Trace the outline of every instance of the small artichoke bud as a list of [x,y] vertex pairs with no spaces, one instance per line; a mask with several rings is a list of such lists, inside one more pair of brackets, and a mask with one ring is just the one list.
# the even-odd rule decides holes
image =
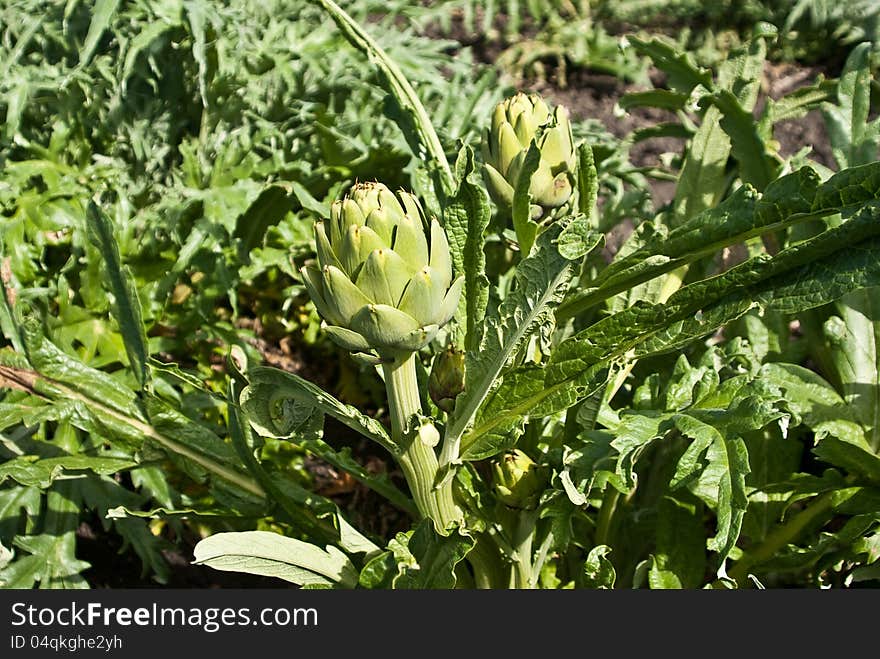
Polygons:
[[317,263],[307,264],[301,271],[307,289],[333,341],[354,353],[375,353],[385,360],[418,350],[433,339],[440,327],[448,323],[456,310],[463,286],[463,278],[452,279],[451,258],[446,234],[434,218],[427,224],[421,206],[415,197],[402,190],[396,195],[381,183],[363,183],[355,186],[347,197],[333,203],[330,217],[315,225]]
[[540,163],[530,182],[529,192],[532,199],[532,219],[540,221],[552,215],[553,210],[566,204],[574,193],[577,157],[573,141],[568,112],[563,106],[557,106],[553,112],[537,94],[520,93],[497,104],[492,117],[491,127],[484,132],[482,147],[484,166],[484,178],[489,192],[496,204],[505,212],[510,213],[518,176],[531,143],[534,139],[540,152]]
[[507,452],[495,461],[493,465],[493,481],[495,494],[501,502],[513,508],[524,509],[534,509],[546,484],[545,470],[533,461],[523,452],[517,449]]
[[430,419],[424,417],[421,421],[417,431],[419,440],[425,445],[430,447],[434,447],[440,442],[440,434],[436,427]]
[[437,407],[449,414],[453,411],[456,398],[464,389],[465,365],[465,356],[464,352],[451,347],[436,355],[431,370],[428,384],[430,397]]

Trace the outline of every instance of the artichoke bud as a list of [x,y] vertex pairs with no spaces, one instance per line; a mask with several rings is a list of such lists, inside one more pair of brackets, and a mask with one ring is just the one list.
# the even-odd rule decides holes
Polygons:
[[555,209],[565,205],[574,195],[577,160],[567,109],[559,105],[552,112],[538,95],[519,93],[497,105],[492,117],[491,127],[484,132],[482,148],[484,163],[484,179],[488,190],[496,205],[506,213],[510,213],[517,180],[530,145],[534,140],[540,153],[540,162],[528,185],[533,204],[532,215],[536,221],[553,217]]
[[513,508],[524,509],[534,509],[537,505],[539,497],[545,488],[546,482],[545,470],[533,461],[523,452],[519,450],[513,450],[505,453],[493,463],[493,483],[496,496],[502,503]]
[[434,360],[428,382],[429,394],[433,402],[443,411],[450,413],[454,410],[456,397],[464,390],[465,380],[465,355],[463,351],[451,347],[444,351],[437,354]]
[[425,417],[420,420],[419,425],[417,430],[418,438],[424,445],[433,448],[440,442],[440,434],[436,427],[430,419]]
[[332,203],[330,217],[315,225],[316,263],[301,269],[304,282],[332,340],[351,352],[372,352],[384,359],[393,359],[421,348],[433,339],[440,327],[448,323],[456,310],[463,286],[463,277],[452,280],[451,258],[446,234],[435,219],[428,225],[418,199],[403,190],[396,195],[381,183],[356,184],[345,198]]

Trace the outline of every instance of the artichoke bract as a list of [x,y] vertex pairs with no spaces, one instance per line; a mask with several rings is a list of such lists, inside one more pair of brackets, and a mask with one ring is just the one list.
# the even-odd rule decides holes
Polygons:
[[484,165],[484,177],[489,193],[498,206],[508,212],[512,206],[515,187],[530,144],[534,139],[540,152],[540,163],[530,182],[529,191],[532,203],[532,220],[539,220],[567,202],[572,196],[575,182],[576,156],[567,109],[558,105],[553,112],[537,94],[519,93],[497,104],[493,114],[490,127],[484,132],[482,146]]
[[317,261],[301,269],[305,284],[331,338],[344,348],[353,352],[375,353],[382,359],[393,359],[420,349],[433,339],[439,329],[451,319],[457,307],[463,285],[462,276],[454,281],[448,242],[444,231],[435,218],[427,225],[421,206],[414,196],[402,190],[396,195],[382,183],[358,183],[344,199],[333,203],[330,218],[315,224]]

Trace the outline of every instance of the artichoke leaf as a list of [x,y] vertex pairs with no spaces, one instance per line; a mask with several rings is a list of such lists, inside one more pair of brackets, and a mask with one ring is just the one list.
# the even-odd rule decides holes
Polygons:
[[493,199],[498,200],[498,205],[505,208],[511,207],[513,203],[514,189],[502,175],[491,165],[485,164],[483,169],[484,177],[484,181]]
[[439,320],[442,313],[442,304],[447,291],[446,287],[442,286],[441,277],[432,267],[426,266],[414,275],[408,284],[403,294],[398,308],[413,317],[422,324],[440,324]]
[[364,337],[356,332],[343,327],[330,325],[323,323],[322,327],[327,333],[332,341],[344,349],[354,353],[369,353],[371,349],[370,345]]
[[350,326],[352,317],[362,309],[373,302],[348,278],[345,273],[333,266],[324,266],[323,277],[326,294],[325,299],[330,307],[334,308],[336,312],[334,317],[340,318],[342,322],[332,324],[344,326]]
[[324,224],[319,222],[315,224],[314,231],[315,229],[316,251],[318,261],[321,266],[332,265],[344,271],[344,269],[333,248],[327,236]]
[[338,314],[336,307],[328,304],[324,295],[324,286],[320,271],[315,265],[311,264],[300,269],[304,284],[315,307],[321,316],[331,322],[337,324],[344,321]]
[[383,246],[389,247],[393,247],[392,243],[395,227],[401,218],[396,216],[396,214],[392,215],[387,208],[383,207],[375,210],[370,213],[366,220],[366,226],[376,233],[381,239]]
[[415,273],[428,264],[429,258],[428,246],[424,228],[421,224],[420,218],[407,216],[398,224],[393,245],[393,250],[404,259],[411,269],[412,273]]
[[431,224],[431,235],[430,258],[429,264],[438,274],[441,284],[444,289],[448,287],[452,280],[452,267],[451,256],[448,241],[445,232],[436,219],[432,219]]
[[446,294],[440,307],[437,322],[440,328],[450,321],[456,312],[461,294],[464,286],[464,276],[459,276],[452,284]]
[[[356,314],[352,318],[348,325],[353,330],[362,335],[373,348],[380,352],[390,350],[406,350],[412,343],[414,334],[421,331],[419,324],[413,317],[394,307],[382,304],[371,304],[364,307]],[[422,347],[423,343],[417,347]]]
[[370,253],[357,276],[356,281],[357,286],[372,302],[395,307],[397,306],[411,276],[411,272],[408,265],[393,249],[377,249]]

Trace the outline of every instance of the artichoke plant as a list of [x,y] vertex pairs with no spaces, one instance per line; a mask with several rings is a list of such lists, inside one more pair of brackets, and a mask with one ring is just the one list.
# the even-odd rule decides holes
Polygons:
[[532,220],[539,221],[552,218],[554,210],[564,206],[572,197],[574,192],[577,160],[567,109],[558,105],[553,112],[537,94],[519,93],[497,105],[492,116],[491,125],[484,133],[482,144],[485,182],[490,195],[502,211],[509,213],[513,203],[513,198],[519,175],[531,143],[534,139],[540,154],[540,162],[529,183]]
[[401,467],[421,515],[433,519],[440,533],[462,518],[453,498],[451,479],[437,485],[439,465],[434,448],[440,437],[431,420],[423,416],[416,365],[416,352],[434,338],[440,328],[450,321],[458,305],[464,281],[461,276],[453,281],[450,248],[444,231],[435,218],[428,224],[417,198],[406,192],[393,193],[381,183],[357,184],[346,198],[331,205],[331,217],[315,225],[317,264],[308,264],[301,271],[306,286],[332,340],[351,352],[375,355],[382,363],[392,432],[390,449]]
[[335,342],[353,352],[375,353],[383,359],[393,359],[420,349],[433,339],[440,327],[449,322],[457,307],[463,284],[462,276],[453,281],[449,245],[444,231],[435,219],[431,219],[428,236],[423,212],[416,198],[403,190],[396,195],[382,183],[362,183],[356,185],[345,199],[333,203],[329,219],[315,225],[317,264],[308,265],[301,270],[307,288],[316,307],[326,322],[326,329]]

